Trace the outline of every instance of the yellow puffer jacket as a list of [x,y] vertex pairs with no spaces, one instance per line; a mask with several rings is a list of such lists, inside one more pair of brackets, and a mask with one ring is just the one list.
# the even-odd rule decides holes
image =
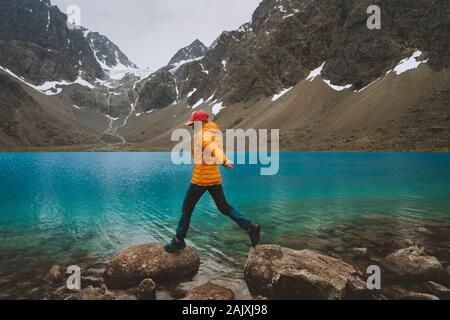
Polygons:
[[[208,122],[203,127],[201,133],[197,134],[194,139],[193,156],[195,165],[192,177],[192,184],[200,186],[213,186],[222,184],[221,174],[220,173],[219,164],[224,164],[227,160],[227,158],[223,151],[222,138],[220,134],[220,129],[214,122]],[[204,154],[211,155],[212,157],[203,156]]]

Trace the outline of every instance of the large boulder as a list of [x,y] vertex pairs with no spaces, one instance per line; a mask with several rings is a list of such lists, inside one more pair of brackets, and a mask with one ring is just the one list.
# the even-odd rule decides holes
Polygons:
[[186,297],[181,300],[197,301],[206,300],[234,300],[234,292],[229,289],[209,282],[193,289]]
[[276,299],[343,299],[354,291],[365,290],[365,284],[359,276],[359,272],[352,266],[340,260],[311,251],[307,250],[298,251],[275,245],[264,245],[251,250],[244,269],[245,278],[252,293]]
[[434,257],[426,255],[423,250],[416,246],[415,246],[399,250],[384,258],[381,262],[382,269],[387,275],[389,280],[432,280],[437,278],[443,273],[443,268],[440,262]]
[[161,243],[150,243],[131,247],[120,252],[107,264],[104,275],[104,279],[109,288],[114,289],[126,289],[138,286],[144,279],[151,279],[155,281],[165,282],[188,278],[196,274],[198,271],[200,264],[199,256],[192,247],[188,247],[184,250],[175,254],[167,253]]

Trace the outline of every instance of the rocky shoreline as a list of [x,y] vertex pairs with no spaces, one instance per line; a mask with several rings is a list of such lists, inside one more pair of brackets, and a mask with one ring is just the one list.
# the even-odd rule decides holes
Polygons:
[[[248,257],[240,269],[244,280],[242,290],[249,291],[253,299],[318,299],[423,300],[450,300],[450,225],[439,221],[407,218],[397,219],[382,216],[365,218],[370,224],[358,228],[350,223],[337,223],[331,226],[317,226],[317,234],[287,235],[279,240],[281,245],[267,244],[250,250]],[[230,279],[216,280],[202,274],[201,259],[195,249],[190,247],[175,255],[166,254],[161,243],[151,243],[126,248],[115,255],[109,262],[82,265],[81,291],[72,291],[66,288],[66,266],[53,266],[41,280],[41,284],[28,284],[28,296],[22,295],[20,299],[75,300],[230,300],[242,298],[241,288],[230,285]],[[367,266],[380,266],[381,272],[381,290],[371,290],[367,289]],[[0,289],[3,299],[17,299],[3,290],[6,280],[2,279]]]
[[[427,255],[423,248],[415,246],[399,250],[385,257],[380,263],[383,276],[383,285],[381,290],[370,290],[367,286],[365,273],[340,259],[328,256],[309,250],[295,250],[276,245],[263,245],[251,250],[244,268],[245,279],[255,300],[268,299],[309,300],[313,299],[334,300],[362,299],[369,300],[386,300],[390,299],[411,300],[450,300],[450,266],[444,267],[435,257]],[[173,255],[165,253],[161,244],[151,243],[126,249],[118,254],[106,265],[105,269],[91,270],[82,279],[82,291],[69,291],[64,284],[66,278],[61,266],[54,266],[50,269],[48,277],[56,288],[47,299],[72,300],[157,300],[166,283],[175,283],[183,279],[188,279],[197,273],[199,266],[199,257],[193,248],[189,247],[183,252]],[[180,300],[234,300],[235,294],[230,288],[211,282],[207,282],[184,294]]]

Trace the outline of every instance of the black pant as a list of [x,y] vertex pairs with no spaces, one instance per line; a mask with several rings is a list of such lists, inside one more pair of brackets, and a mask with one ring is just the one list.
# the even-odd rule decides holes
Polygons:
[[242,228],[247,231],[252,222],[247,219],[238,211],[228,204],[225,197],[222,185],[206,187],[191,184],[186,194],[182,209],[182,215],[179,222],[176,235],[180,239],[185,239],[189,228],[192,215],[196,205],[205,192],[209,192],[221,213],[227,216],[237,223]]

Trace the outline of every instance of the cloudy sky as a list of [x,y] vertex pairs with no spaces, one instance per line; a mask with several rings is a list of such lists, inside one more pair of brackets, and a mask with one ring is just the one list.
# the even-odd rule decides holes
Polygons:
[[101,33],[107,36],[120,47],[129,58],[141,67],[150,67],[155,69],[168,63],[171,57],[181,48],[189,44],[197,38],[207,45],[211,44],[223,30],[232,30],[249,21],[253,12],[262,0],[126,0],[52,0],[52,4],[57,5],[64,13],[69,5],[78,5],[81,9],[81,24],[90,29]]

